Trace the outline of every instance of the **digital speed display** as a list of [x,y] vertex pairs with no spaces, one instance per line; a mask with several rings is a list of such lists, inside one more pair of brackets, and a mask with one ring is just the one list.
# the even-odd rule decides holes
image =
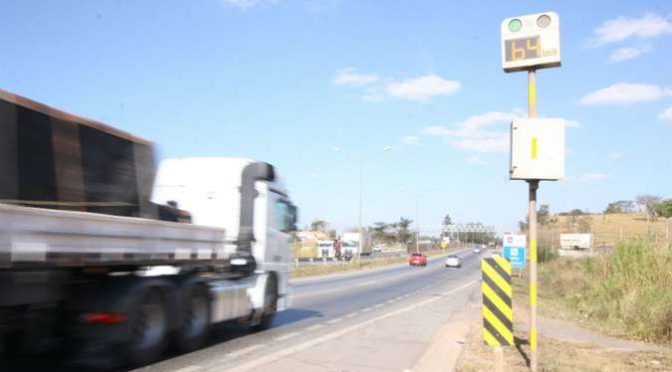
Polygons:
[[561,65],[560,44],[560,26],[558,14],[552,12],[540,13],[507,18],[501,23],[501,56],[502,66],[505,72],[513,72],[544,68],[557,67]]
[[505,40],[505,62],[513,62],[522,60],[533,59],[542,57],[542,51],[540,43],[540,36],[534,36],[525,38]]

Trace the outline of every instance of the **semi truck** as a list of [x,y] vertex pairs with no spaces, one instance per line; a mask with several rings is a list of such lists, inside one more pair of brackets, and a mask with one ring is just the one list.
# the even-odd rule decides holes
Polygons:
[[270,327],[275,313],[289,307],[290,233],[296,229],[297,211],[277,170],[268,163],[240,158],[194,158],[166,159],[155,167],[154,148],[150,142],[91,119],[76,116],[5,91],[0,92],[0,354],[36,353],[63,348],[74,365],[99,368],[114,368],[143,365],[156,361],[171,344],[182,352],[200,348],[213,324],[234,320],[258,330]]

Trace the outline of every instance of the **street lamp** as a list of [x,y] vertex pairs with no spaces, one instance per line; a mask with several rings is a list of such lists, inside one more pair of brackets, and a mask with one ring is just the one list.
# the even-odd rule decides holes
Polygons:
[[[360,158],[360,166],[359,189],[359,195],[358,228],[359,238],[357,254],[357,259],[360,259],[364,244],[363,241],[363,224],[362,220],[363,200],[363,189],[364,165],[365,161],[370,160],[375,154],[366,158]],[[335,146],[331,149],[336,152],[342,152],[342,148],[338,146]],[[382,150],[383,152],[387,152],[393,149],[391,146],[385,146]]]
[[[359,195],[359,222],[358,220],[359,228],[359,241],[357,255],[357,259],[360,259],[364,244],[363,239],[364,239],[363,234],[362,212],[363,206],[363,178],[364,158],[360,163],[360,172]],[[387,146],[383,148],[383,152],[389,152],[392,148],[391,146]]]

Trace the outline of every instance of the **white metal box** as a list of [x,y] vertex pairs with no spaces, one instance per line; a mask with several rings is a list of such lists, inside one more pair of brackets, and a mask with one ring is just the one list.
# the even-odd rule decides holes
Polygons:
[[510,131],[510,180],[560,180],[564,178],[565,166],[565,125],[563,119],[513,119]]
[[545,12],[541,13],[508,18],[503,21],[501,25],[502,65],[505,72],[512,72],[536,68],[544,68],[561,66],[559,18],[555,12]]

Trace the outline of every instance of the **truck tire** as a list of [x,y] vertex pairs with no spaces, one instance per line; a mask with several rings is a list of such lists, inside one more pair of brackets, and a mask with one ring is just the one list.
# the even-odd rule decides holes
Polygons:
[[279,296],[278,291],[277,281],[274,276],[270,276],[266,282],[264,298],[264,307],[259,323],[251,327],[255,331],[262,331],[271,327],[275,315],[277,311],[277,305]]
[[175,335],[175,343],[179,351],[188,352],[195,350],[202,346],[207,339],[210,328],[211,313],[209,293],[206,286],[196,283],[189,283],[183,290],[180,303],[181,309],[179,316],[179,327]]
[[126,361],[132,366],[138,366],[150,363],[158,359],[165,349],[167,342],[169,327],[169,316],[166,304],[160,291],[154,288],[150,288],[140,294],[129,315],[129,338],[126,347]]

